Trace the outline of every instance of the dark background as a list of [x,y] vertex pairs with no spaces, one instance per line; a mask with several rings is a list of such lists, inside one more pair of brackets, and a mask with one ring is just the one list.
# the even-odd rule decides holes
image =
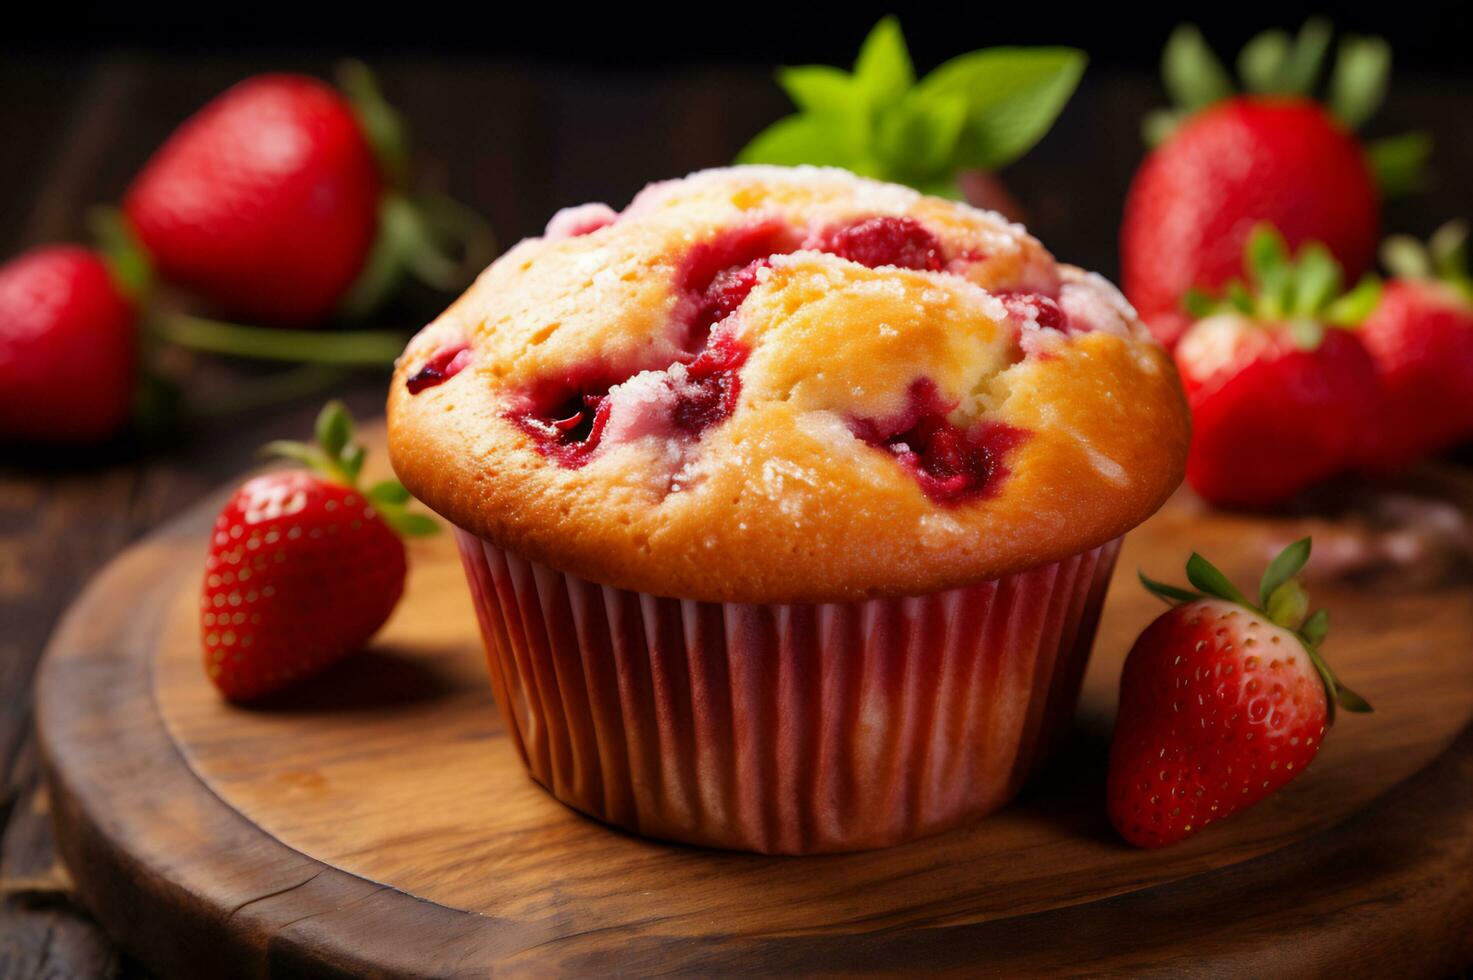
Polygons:
[[[117,200],[148,156],[180,121],[233,82],[262,70],[294,70],[329,77],[337,57],[358,54],[376,67],[386,95],[409,119],[423,181],[442,188],[486,215],[503,245],[539,231],[554,208],[593,199],[622,206],[645,182],[727,162],[752,135],[791,108],[771,77],[775,64],[850,63],[862,37],[889,8],[862,4],[816,10],[783,5],[635,6],[516,5],[516,11],[420,2],[347,11],[267,1],[246,6],[53,4],[6,10],[0,36],[0,259],[42,242],[85,239],[88,206]],[[269,438],[306,436],[320,398],[241,416],[197,421],[159,441],[131,437],[83,451],[37,454],[0,446],[0,978],[91,976],[138,970],[78,907],[52,847],[31,718],[31,682],[54,622],[94,573],[120,549],[255,464],[254,448]],[[921,72],[958,53],[995,44],[1071,44],[1088,50],[1092,66],[1052,132],[1003,178],[1027,211],[1031,229],[1061,257],[1115,275],[1115,239],[1126,187],[1141,158],[1140,115],[1164,99],[1155,75],[1160,48],[1178,17],[1104,4],[1076,11],[1049,4],[970,3],[910,7],[899,12]],[[1364,8],[1337,17],[1343,29],[1386,35],[1396,51],[1396,81],[1370,136],[1425,129],[1438,141],[1425,193],[1387,205],[1385,228],[1424,235],[1450,216],[1472,217],[1473,77],[1464,16],[1452,4]],[[1262,27],[1297,27],[1313,8],[1260,4],[1215,4],[1192,13],[1225,58]],[[447,296],[410,292],[380,316],[377,326],[411,332],[445,306]],[[364,371],[339,391],[364,418],[380,413],[386,376]],[[236,368],[203,361],[189,372],[193,387],[207,390]]]
[[1404,69],[1426,72],[1468,72],[1467,4],[1443,3],[1341,6],[1242,2],[1165,6],[1152,13],[1148,5],[968,2],[919,4],[867,3],[801,5],[790,3],[587,4],[401,3],[358,7],[269,1],[233,7],[193,3],[57,5],[56,9],[8,11],[0,48],[69,54],[126,44],[161,51],[240,51],[247,48],[349,48],[364,53],[417,51],[485,57],[550,60],[633,70],[651,66],[718,61],[757,64],[808,62],[849,63],[868,27],[885,14],[898,13],[918,64],[928,68],[957,53],[979,47],[1004,44],[1072,45],[1089,49],[1096,67],[1155,68],[1165,36],[1179,19],[1196,22],[1222,50],[1231,52],[1264,26],[1296,28],[1310,14],[1330,14],[1343,30],[1385,36],[1394,46]]

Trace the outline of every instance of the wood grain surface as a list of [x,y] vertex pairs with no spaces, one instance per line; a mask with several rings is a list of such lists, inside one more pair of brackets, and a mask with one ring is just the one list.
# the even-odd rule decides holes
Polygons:
[[[199,669],[196,589],[210,509],[197,510],[128,552],[85,596],[53,643],[40,688],[41,730],[52,771],[61,844],[89,904],[146,964],[175,975],[227,960],[244,972],[291,966],[429,974],[572,971],[990,968],[1003,972],[1244,973],[1261,976],[1383,967],[1426,976],[1459,967],[1473,951],[1473,821],[1473,592],[1460,572],[1428,588],[1386,596],[1378,585],[1319,584],[1317,593],[1337,618],[1327,651],[1343,677],[1377,703],[1375,715],[1343,719],[1306,775],[1258,807],[1165,852],[1136,852],[1115,840],[1102,813],[1103,760],[1119,664],[1133,636],[1159,609],[1130,579],[1136,567],[1171,578],[1189,547],[1200,548],[1242,581],[1297,523],[1214,514],[1183,494],[1128,539],[1085,687],[1080,732],[1015,806],[963,830],[884,851],[813,858],[774,858],[661,844],[605,828],[559,805],[526,778],[492,706],[469,602],[449,537],[415,545],[410,588],[399,611],[369,652],[258,708],[221,703]],[[1437,492],[1467,494],[1467,481],[1456,477]]]

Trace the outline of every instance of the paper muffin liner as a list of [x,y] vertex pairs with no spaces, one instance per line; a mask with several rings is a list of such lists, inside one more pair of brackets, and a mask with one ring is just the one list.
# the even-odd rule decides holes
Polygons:
[[726,604],[664,598],[596,584],[526,561],[459,529],[457,535],[487,650],[495,700],[514,744],[533,778],[570,807],[638,834],[724,848],[792,854],[868,849],[934,833],[989,813],[1012,799],[1049,745],[1071,720],[1120,539],[1062,561],[976,585],[915,597],[832,604]]

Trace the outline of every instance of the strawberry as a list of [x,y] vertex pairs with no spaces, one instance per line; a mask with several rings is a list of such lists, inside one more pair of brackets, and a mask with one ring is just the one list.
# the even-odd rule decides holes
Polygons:
[[1280,503],[1298,491],[1353,465],[1359,444],[1376,419],[1378,389],[1374,364],[1353,330],[1345,329],[1364,317],[1379,297],[1379,283],[1370,278],[1340,297],[1341,271],[1324,247],[1312,242],[1291,262],[1283,238],[1271,229],[1259,228],[1250,239],[1245,258],[1254,289],[1232,280],[1220,301],[1194,291],[1187,303],[1196,320],[1181,340],[1174,354],[1193,417],[1194,432],[1187,463],[1187,480],[1200,496],[1217,505],[1263,507]]
[[452,237],[469,233],[465,214],[444,202],[411,202],[393,188],[405,169],[401,122],[379,96],[364,66],[352,65],[343,76],[352,101],[321,81],[298,75],[273,74],[247,78],[215,99],[182,125],[146,164],[125,195],[124,211],[161,275],[236,313],[293,325],[316,323],[341,306],[361,313],[382,298],[406,269],[441,289],[456,286],[457,267],[439,251]]
[[135,313],[132,301],[97,253],[76,246],[50,246],[35,249],[0,266],[0,438],[53,441],[86,441],[104,438],[120,430],[130,418],[135,374]]
[[1467,226],[1453,222],[1434,234],[1429,249],[1406,237],[1390,238],[1383,249],[1384,262],[1398,277],[1387,284],[1381,302],[1360,327],[1361,338],[1374,358],[1381,381],[1383,409],[1377,438],[1370,440],[1365,462],[1369,470],[1394,471],[1473,436],[1473,277],[1469,273],[1466,243]]
[[1145,587],[1174,606],[1144,630],[1127,657],[1121,679],[1119,711],[1111,747],[1107,785],[1107,807],[1112,823],[1127,841],[1142,848],[1169,845],[1267,797],[1302,773],[1315,756],[1334,717],[1335,705],[1357,713],[1372,710],[1364,699],[1339,683],[1319,652],[1328,630],[1328,615],[1323,609],[1308,616],[1308,597],[1295,577],[1308,561],[1311,543],[1307,537],[1289,546],[1269,565],[1260,584],[1258,605],[1254,605],[1217,569],[1195,552],[1187,563],[1187,575],[1196,592],[1140,578]]
[[437,527],[429,517],[405,511],[408,494],[401,485],[387,480],[364,492],[356,486],[365,450],[351,444],[353,423],[341,403],[332,402],[319,415],[316,446],[287,442],[272,443],[267,450],[308,464],[310,468],[272,472],[245,482],[217,517],[207,557],[201,603],[203,650],[206,673],[228,699],[242,701],[264,695],[329,666],[363,647],[388,618],[402,594],[406,573],[406,551],[399,535],[431,534]]
[[1353,278],[1370,268],[1378,238],[1381,195],[1410,189],[1429,143],[1418,133],[1364,147],[1352,131],[1375,111],[1384,96],[1390,63],[1389,48],[1379,39],[1345,38],[1330,82],[1331,104],[1327,107],[1305,97],[1314,87],[1331,34],[1327,23],[1312,19],[1293,43],[1279,31],[1258,36],[1244,50],[1239,61],[1249,94],[1234,96],[1232,82],[1194,27],[1182,26],[1170,38],[1162,61],[1165,80],[1180,108],[1148,118],[1148,135],[1160,142],[1140,167],[1129,190],[1120,237],[1123,288],[1127,296],[1164,343],[1174,345],[1184,324],[1175,314],[1183,295],[1192,287],[1217,287],[1237,273],[1239,255],[1251,228],[1260,221],[1275,226],[1294,248],[1313,240],[1322,243]]

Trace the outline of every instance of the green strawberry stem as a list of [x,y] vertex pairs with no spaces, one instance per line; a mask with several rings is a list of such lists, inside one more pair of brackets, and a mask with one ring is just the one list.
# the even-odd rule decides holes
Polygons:
[[191,350],[237,357],[325,365],[352,366],[382,366],[391,364],[403,350],[406,339],[401,333],[383,331],[311,331],[247,326],[183,314],[169,314],[152,318],[148,330],[161,341]]
[[[289,459],[302,465],[326,479],[357,490],[366,454],[366,448],[354,442],[356,426],[349,411],[341,401],[333,400],[324,405],[315,423],[315,443],[279,440],[268,443],[261,450],[264,455]],[[392,528],[404,538],[438,534],[440,524],[426,514],[408,511],[408,506],[412,499],[406,488],[396,481],[384,480],[375,484],[364,493],[366,499]]]
[[379,204],[379,233],[361,271],[340,302],[337,312],[350,319],[361,318],[376,309],[396,291],[407,275],[442,293],[462,288],[495,255],[495,241],[488,224],[474,211],[442,195],[412,195],[408,189],[411,168],[407,128],[401,115],[385,100],[371,71],[362,62],[349,60],[338,65],[339,85],[353,106],[360,127],[373,150],[387,189]]
[[1196,288],[1189,290],[1182,300],[1183,309],[1198,319],[1222,313],[1234,313],[1269,325],[1288,324],[1291,336],[1300,348],[1314,351],[1322,341],[1326,327],[1354,327],[1372,313],[1380,299],[1383,284],[1373,275],[1367,274],[1349,291],[1343,289],[1343,271],[1325,246],[1317,242],[1306,242],[1292,258],[1282,235],[1271,225],[1261,224],[1255,227],[1244,248],[1244,264],[1248,282],[1233,278],[1216,295]]
[[1138,572],[1139,580],[1147,590],[1173,606],[1212,597],[1239,605],[1295,634],[1308,655],[1326,690],[1328,720],[1333,723],[1337,706],[1356,713],[1369,713],[1373,709],[1362,697],[1343,685],[1332,671],[1319,650],[1328,633],[1329,614],[1322,609],[1310,614],[1308,596],[1297,577],[1309,560],[1312,541],[1307,537],[1289,545],[1270,563],[1259,584],[1258,603],[1254,604],[1218,569],[1200,554],[1193,552],[1186,565],[1188,579],[1196,591],[1158,582]]
[[1460,221],[1451,221],[1438,228],[1426,245],[1407,235],[1388,236],[1381,249],[1381,261],[1393,275],[1401,279],[1439,281],[1451,288],[1467,302],[1473,303],[1473,274],[1470,270],[1467,223]]

